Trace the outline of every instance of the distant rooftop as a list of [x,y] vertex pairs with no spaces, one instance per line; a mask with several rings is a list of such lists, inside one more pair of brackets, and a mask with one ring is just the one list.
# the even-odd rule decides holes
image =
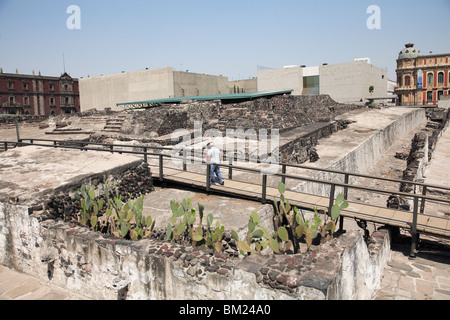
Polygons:
[[185,97],[167,98],[133,102],[121,103],[115,104],[118,106],[134,108],[146,108],[151,107],[158,104],[166,104],[179,103],[183,101],[189,100],[200,101],[225,100],[229,101],[238,100],[251,100],[256,98],[273,96],[278,95],[291,94],[294,90],[285,90],[283,91],[267,91],[263,92],[241,93],[229,94],[209,95],[197,96]]

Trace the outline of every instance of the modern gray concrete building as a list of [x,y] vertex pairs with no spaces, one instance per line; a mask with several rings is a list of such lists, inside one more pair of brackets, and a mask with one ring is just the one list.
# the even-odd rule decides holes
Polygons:
[[91,109],[103,110],[106,108],[117,109],[116,104],[137,101],[156,99],[206,95],[225,94],[229,93],[228,77],[177,71],[170,67],[165,68],[151,69],[95,77],[83,78],[79,79],[81,111],[85,111]]
[[355,60],[357,61],[330,65],[326,64],[319,66],[308,67],[300,66],[288,66],[281,69],[262,70],[258,71],[258,91],[286,90],[290,89],[294,90],[292,94],[297,95],[305,95],[328,94],[337,102],[348,103],[364,102],[372,97],[386,97],[388,94],[388,75],[386,70],[376,67],[364,60]]

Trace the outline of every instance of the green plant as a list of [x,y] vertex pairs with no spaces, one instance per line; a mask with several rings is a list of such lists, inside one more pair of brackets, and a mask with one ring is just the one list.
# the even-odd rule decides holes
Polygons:
[[318,215],[316,206],[314,209],[315,213],[314,217],[314,221],[305,221],[305,220],[302,214],[297,212],[296,217],[296,221],[297,225],[295,229],[295,235],[299,238],[304,237],[306,243],[309,250],[311,248],[313,240],[318,236],[318,230],[322,228],[322,222]]
[[[119,193],[117,186],[115,186],[115,195],[112,199],[108,190],[106,180],[103,190],[103,195],[106,200],[101,199],[97,194],[100,194],[100,191],[96,192],[94,186],[89,189],[84,185],[74,193],[74,198],[80,202],[81,210],[80,224],[88,226],[96,230],[99,228],[107,234],[111,234],[120,237],[136,241],[137,240],[150,237],[152,231],[155,223],[150,216],[145,217],[143,214],[143,196],[132,201],[133,196],[126,202],[122,201],[122,197]],[[106,203],[106,209],[103,215],[102,211]]]
[[239,240],[239,237],[236,231],[233,230],[231,233],[236,242],[241,254],[243,255],[255,253],[259,253],[269,245],[273,247],[274,252],[278,248],[278,244],[274,238],[270,236],[266,228],[260,224],[260,218],[256,211],[253,211],[250,216],[248,224],[248,231],[244,240]]
[[214,228],[211,227],[214,219],[212,214],[207,215],[207,225],[205,230],[203,225],[204,207],[202,204],[198,203],[199,222],[198,226],[194,226],[197,211],[192,206],[192,200],[189,198],[178,203],[173,199],[170,204],[172,212],[171,222],[167,224],[166,233],[166,239],[170,241],[185,240],[190,241],[192,245],[202,248],[207,247],[212,249],[216,252],[222,251],[223,246],[222,244],[224,228],[217,220]]
[[84,185],[79,190],[77,189],[74,194],[74,198],[80,202],[81,209],[79,223],[94,230],[97,228],[98,216],[99,212],[103,209],[104,201],[101,199],[97,199],[97,198],[94,186],[89,189]]
[[285,252],[291,249],[295,252],[299,251],[298,250],[298,243],[300,237],[296,236],[295,230],[299,224],[297,222],[299,213],[296,207],[292,207],[289,203],[289,200],[285,198],[284,194],[286,190],[285,185],[280,181],[278,185],[278,190],[280,194],[280,199],[278,202],[276,197],[274,198],[275,206],[274,226],[277,234],[273,236],[278,240],[279,245],[278,247],[278,251]]
[[285,185],[279,181],[278,190],[280,194],[280,202],[275,196],[275,211],[274,224],[276,232],[276,238],[279,244],[279,251],[284,252],[290,249],[297,253],[299,249],[299,242],[303,238],[310,250],[313,241],[320,233],[321,237],[321,244],[332,239],[336,229],[336,222],[340,215],[341,210],[348,207],[348,202],[344,200],[344,196],[340,193],[337,197],[330,213],[331,219],[324,213],[324,218],[323,222],[320,218],[316,206],[314,209],[314,221],[309,221],[305,220],[301,211],[289,204],[289,200],[285,199]]

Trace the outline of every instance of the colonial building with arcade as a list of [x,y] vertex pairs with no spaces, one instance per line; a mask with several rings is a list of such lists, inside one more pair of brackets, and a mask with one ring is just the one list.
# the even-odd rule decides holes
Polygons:
[[450,75],[450,53],[442,54],[421,55],[419,50],[415,49],[413,44],[406,44],[404,49],[400,52],[397,62],[397,86],[396,93],[398,97],[398,104],[403,106],[414,105],[427,105],[436,106],[443,95],[450,95],[450,89],[449,85]]
[[73,79],[69,74],[65,73],[59,77],[43,76],[39,73],[30,75],[19,74],[16,69],[16,73],[4,73],[0,67],[0,114],[46,115],[55,115],[80,112],[80,104],[78,79]]

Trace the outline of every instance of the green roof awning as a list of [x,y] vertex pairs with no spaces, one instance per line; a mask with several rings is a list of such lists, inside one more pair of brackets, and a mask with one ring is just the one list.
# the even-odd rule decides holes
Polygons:
[[162,104],[179,103],[186,100],[202,101],[223,100],[246,100],[258,98],[263,97],[279,95],[287,94],[291,94],[294,90],[286,90],[282,91],[267,91],[263,92],[241,93],[229,94],[209,95],[197,96],[185,97],[167,98],[141,101],[122,103],[118,103],[115,105],[125,107],[127,106],[132,107],[136,107],[141,108],[150,107],[155,104]]

